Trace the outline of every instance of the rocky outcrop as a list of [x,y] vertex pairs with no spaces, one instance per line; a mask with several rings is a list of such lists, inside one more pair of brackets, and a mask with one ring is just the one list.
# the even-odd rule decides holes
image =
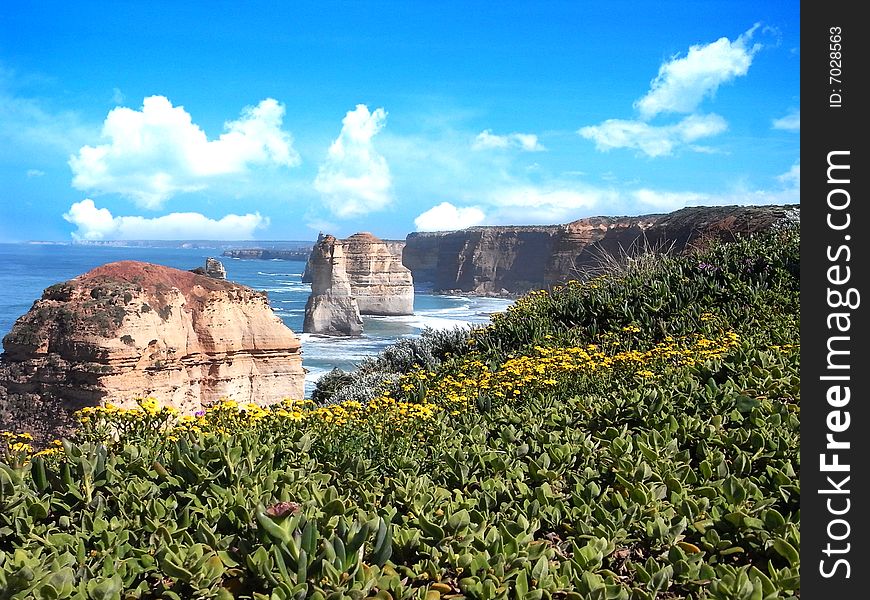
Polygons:
[[305,389],[299,340],[270,309],[265,293],[219,279],[157,265],[131,261],[106,264],[72,280],[49,287],[3,340],[4,352],[0,358],[0,428],[26,429],[39,436],[63,434],[70,425],[72,412],[83,407],[111,403],[124,407],[135,406],[135,397],[150,396],[189,415],[226,397],[266,406],[287,397],[302,398]]
[[357,301],[360,313],[366,315],[413,315],[414,288],[411,271],[402,264],[400,252],[396,252],[396,244],[391,245],[367,232],[361,232],[339,242],[344,247],[345,265],[352,293]]
[[[410,277],[410,270],[404,268],[402,261],[403,259],[403,251],[406,243],[405,240],[380,240],[388,251],[396,260],[399,266],[403,268],[402,270],[407,270]],[[307,263],[302,275],[302,283],[311,283],[311,277],[308,263]],[[353,274],[348,273],[351,278],[351,284],[354,285]],[[346,242],[348,240],[342,240],[342,243]],[[395,268],[393,265],[389,268]],[[364,234],[368,236],[372,234]],[[372,238],[377,239],[373,235]],[[362,234],[355,234],[358,235],[364,235]]]
[[221,255],[233,258],[248,259],[279,260],[300,261],[306,261],[310,253],[310,247],[292,250],[272,249],[255,248],[235,249],[226,250]]
[[190,272],[200,275],[202,275],[222,280],[226,280],[227,276],[225,268],[220,261],[212,257],[208,257],[204,267],[198,267],[190,270]]
[[306,270],[311,283],[311,293],[306,304],[303,326],[303,332],[325,335],[344,336],[357,336],[362,334],[362,323],[358,303],[351,291],[351,286],[346,269],[344,247],[334,236],[320,234],[309,257]]
[[521,293],[534,289],[542,289],[573,279],[582,279],[600,270],[603,257],[641,251],[646,247],[680,252],[711,239],[727,239],[764,230],[779,221],[799,219],[799,205],[787,206],[727,206],[686,208],[669,214],[655,214],[632,217],[594,217],[582,219],[563,225],[474,227],[452,232],[412,233],[407,238],[403,254],[403,264],[411,269],[415,282],[431,285],[434,290],[496,295]]
[[402,265],[401,252],[405,242],[382,240],[365,231],[342,240],[321,233],[309,257],[303,276],[303,282],[311,283],[312,291],[306,306],[303,331],[327,335],[360,335],[362,331],[361,315],[413,315],[414,288],[411,271]]
[[227,280],[227,274],[224,265],[218,260],[209,256],[206,260],[205,274],[210,277],[223,280]]

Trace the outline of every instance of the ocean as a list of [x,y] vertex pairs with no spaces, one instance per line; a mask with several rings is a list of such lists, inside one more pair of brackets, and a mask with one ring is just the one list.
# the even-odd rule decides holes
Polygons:
[[357,338],[329,338],[301,333],[305,306],[311,287],[300,279],[306,263],[301,261],[238,259],[221,256],[222,248],[138,247],[24,243],[19,244],[0,244],[0,336],[5,336],[11,329],[16,319],[27,312],[48,286],[70,279],[102,264],[120,260],[139,260],[187,270],[204,265],[207,257],[217,258],[223,263],[229,280],[267,292],[273,309],[300,338],[303,350],[303,365],[307,371],[305,390],[309,397],[317,378],[336,367],[351,371],[362,359],[374,355],[397,339],[418,336],[425,327],[446,328],[488,323],[491,313],[504,311],[513,302],[508,299],[439,295],[422,288],[415,290],[414,315],[395,317],[363,316],[364,336]]

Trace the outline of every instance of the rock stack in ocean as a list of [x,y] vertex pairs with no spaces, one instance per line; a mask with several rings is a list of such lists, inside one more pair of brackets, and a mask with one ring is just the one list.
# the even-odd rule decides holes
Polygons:
[[358,335],[362,333],[361,315],[397,316],[413,314],[414,289],[411,271],[401,263],[401,250],[404,244],[400,242],[386,242],[364,231],[341,241],[330,235],[320,235],[307,263],[303,280],[312,284],[312,292],[306,307],[303,331],[328,335]]
[[209,256],[206,260],[205,274],[213,278],[224,280],[228,278],[223,264],[218,260]]
[[344,247],[334,236],[320,234],[310,254],[306,268],[306,273],[311,285],[311,293],[306,304],[303,325],[303,332],[325,335],[344,336],[359,336],[362,332],[362,322],[357,301],[352,294],[345,263]]
[[357,301],[361,315],[382,315],[389,316],[413,314],[414,289],[411,271],[402,264],[401,257],[384,241],[367,232],[361,232],[340,241],[344,248],[345,266],[352,292]]
[[0,429],[27,430],[40,437],[65,434],[71,425],[73,411],[83,407],[112,403],[122,407],[134,407],[136,397],[150,396],[189,415],[227,396],[241,403],[271,404],[287,397],[301,398],[305,394],[300,341],[271,309],[265,293],[219,279],[157,265],[131,261],[106,264],[72,280],[49,287],[3,340],[4,352],[0,358]]
[[208,257],[204,267],[197,267],[189,271],[199,275],[203,275],[217,279],[226,280],[227,276],[224,266],[220,261],[212,257]]

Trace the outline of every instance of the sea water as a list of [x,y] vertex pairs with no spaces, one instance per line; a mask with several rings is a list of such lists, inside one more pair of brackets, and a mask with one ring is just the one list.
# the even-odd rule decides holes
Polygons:
[[376,355],[379,351],[400,338],[419,336],[424,328],[450,328],[488,323],[491,313],[504,311],[512,303],[508,299],[441,295],[422,288],[415,289],[414,315],[390,317],[363,316],[364,335],[357,338],[324,337],[301,333],[305,304],[310,293],[310,285],[300,280],[306,263],[299,261],[224,258],[219,248],[133,247],[24,243],[20,244],[0,244],[0,337],[8,334],[17,318],[26,313],[48,286],[70,279],[105,263],[121,260],[134,260],[159,264],[186,270],[204,266],[206,257],[218,258],[224,264],[229,280],[267,292],[273,310],[300,338],[303,351],[303,366],[307,370],[305,392],[309,397],[319,376],[335,368],[351,370],[365,358]]

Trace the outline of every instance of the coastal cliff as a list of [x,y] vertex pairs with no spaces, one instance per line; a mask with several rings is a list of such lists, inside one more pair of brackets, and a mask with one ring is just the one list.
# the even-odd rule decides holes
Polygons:
[[599,267],[604,254],[617,255],[638,250],[643,246],[682,252],[708,239],[728,239],[764,230],[779,221],[799,219],[800,206],[716,206],[687,208],[668,214],[654,214],[630,217],[589,217],[561,225],[545,226],[480,226],[458,231],[413,233],[408,235],[403,252],[403,264],[412,271],[415,282],[430,284],[435,291],[495,295],[519,294],[534,289],[543,289],[573,279],[583,279]]
[[232,258],[272,260],[280,260],[305,261],[310,253],[310,249],[306,248],[291,250],[275,249],[253,248],[245,248],[241,249],[232,249],[224,251],[221,255]]
[[360,314],[369,315],[408,315],[413,314],[414,291],[411,271],[401,263],[401,251],[396,252],[395,242],[392,247],[382,240],[367,232],[361,232],[340,241],[344,248],[345,266],[352,292],[358,303]]
[[158,265],[131,261],[109,263],[71,280],[47,288],[28,313],[19,318],[3,342],[4,351],[0,359],[0,429],[25,429],[37,436],[59,435],[69,430],[74,410],[109,403],[122,407],[135,407],[137,397],[150,396],[189,415],[227,396],[241,403],[271,404],[287,397],[301,398],[305,391],[299,339],[273,312],[264,293],[220,279]]
[[320,234],[310,254],[306,268],[307,275],[311,284],[311,293],[306,304],[303,325],[303,332],[325,335],[344,336],[357,336],[362,334],[362,323],[358,303],[351,291],[351,287],[347,272],[343,245],[333,236]]
[[361,232],[344,239],[338,239],[333,236],[321,234],[310,255],[303,276],[303,281],[311,283],[312,289],[305,311],[303,332],[329,335],[360,335],[362,331],[361,315],[397,316],[413,314],[414,290],[411,271],[402,264],[401,254],[404,242],[384,241],[367,232]]

